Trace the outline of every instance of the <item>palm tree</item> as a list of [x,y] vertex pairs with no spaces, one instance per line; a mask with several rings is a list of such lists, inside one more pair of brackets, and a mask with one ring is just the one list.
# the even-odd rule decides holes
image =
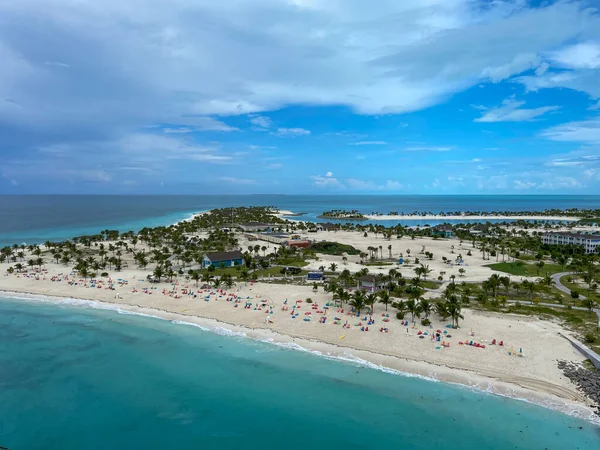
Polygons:
[[590,313],[591,314],[596,306],[597,304],[596,300],[592,298],[588,297],[584,300],[583,301],[583,305],[587,308]]
[[380,303],[384,304],[385,306],[385,310],[387,313],[388,309],[388,306],[391,302],[391,298],[389,292],[386,290],[381,290],[378,294]]
[[198,283],[201,278],[201,274],[197,271],[194,271],[191,276],[192,280],[194,280],[196,284],[196,287],[198,287]]
[[552,277],[550,275],[546,274],[545,276],[540,279],[540,284],[542,284],[548,287],[549,287],[552,285],[553,281]]
[[446,320],[449,316],[447,305],[447,303],[443,301],[440,300],[436,302],[435,306],[435,310],[438,315],[440,315],[443,320]]
[[529,293],[531,303],[532,301],[533,303],[533,295],[535,291],[535,285],[534,283],[527,280],[524,280],[521,284]]
[[222,276],[222,281],[226,288],[229,289],[234,285],[234,282],[232,277],[231,274],[226,274]]
[[329,267],[330,271],[334,273],[335,273],[337,268],[337,264],[335,263],[331,263]]
[[222,282],[221,278],[215,278],[213,282],[213,285],[215,289],[217,289],[221,286]]
[[391,305],[397,309],[397,313],[396,317],[400,320],[404,319],[404,317],[408,311],[406,303],[403,299],[399,301],[392,304],[394,305]]
[[453,328],[458,328],[459,320],[460,319],[464,319],[464,317],[461,313],[461,308],[459,304],[451,302],[447,302],[447,309],[449,317],[452,319],[452,324]]
[[201,280],[204,284],[208,284],[213,279],[212,275],[209,274],[211,273],[206,272],[202,274],[202,278]]
[[426,299],[421,299],[420,302],[420,307],[421,311],[425,314],[426,318],[428,318],[430,313],[431,313],[432,307],[432,305],[430,301]]
[[357,316],[359,316],[363,307],[365,306],[365,298],[364,293],[362,290],[359,290],[355,291],[352,299],[350,303],[351,306],[354,307],[357,313]]
[[409,299],[411,300],[406,301],[406,305],[407,311],[411,313],[411,319],[414,323],[415,315],[416,315],[420,313],[420,309],[418,303],[413,299]]
[[158,283],[164,275],[164,271],[162,267],[163,266],[157,265],[153,273],[154,277],[157,279]]
[[374,293],[372,292],[367,295],[365,300],[365,304],[370,307],[370,314],[372,315],[374,312],[374,304],[375,304],[377,300],[377,295]]

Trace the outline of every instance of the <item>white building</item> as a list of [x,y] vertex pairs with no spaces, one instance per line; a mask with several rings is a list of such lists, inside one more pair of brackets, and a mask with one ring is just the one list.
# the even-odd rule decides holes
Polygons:
[[360,284],[360,288],[369,291],[373,292],[374,291],[378,291],[384,288],[385,284],[383,280],[379,277],[371,275],[367,275],[359,278]]
[[545,233],[542,237],[542,243],[550,245],[570,245],[583,246],[585,253],[592,253],[600,251],[600,235],[582,234],[563,232],[558,232],[554,233]]

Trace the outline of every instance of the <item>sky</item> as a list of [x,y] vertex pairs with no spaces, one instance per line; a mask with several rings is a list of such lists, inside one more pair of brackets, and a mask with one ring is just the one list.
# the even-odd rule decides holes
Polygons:
[[0,0],[0,193],[230,194],[249,193],[319,194],[600,194],[600,1],[357,0]]

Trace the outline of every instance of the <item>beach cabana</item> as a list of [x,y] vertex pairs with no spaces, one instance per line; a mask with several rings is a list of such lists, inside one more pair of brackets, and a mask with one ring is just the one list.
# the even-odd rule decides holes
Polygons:
[[242,252],[238,251],[230,251],[228,252],[213,252],[205,254],[203,258],[202,265],[203,268],[209,267],[211,265],[218,267],[222,266],[229,267],[243,264],[243,256]]

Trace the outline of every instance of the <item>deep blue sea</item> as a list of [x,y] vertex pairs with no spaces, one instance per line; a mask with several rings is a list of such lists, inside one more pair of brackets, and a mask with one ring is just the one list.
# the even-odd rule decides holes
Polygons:
[[15,450],[122,450],[245,449],[278,450],[384,449],[503,450],[513,449],[599,450],[600,430],[593,424],[534,405],[439,382],[387,373],[352,363],[345,363],[240,337],[225,336],[191,326],[111,311],[6,298],[0,299],[0,445]]
[[[105,229],[138,230],[144,227],[172,224],[189,217],[194,213],[227,206],[274,206],[284,210],[307,213],[297,219],[319,221],[316,216],[331,209],[356,209],[364,213],[396,211],[400,213],[425,212],[436,213],[454,211],[516,211],[539,210],[554,208],[600,208],[600,196],[426,196],[322,195],[305,195],[301,196],[271,195],[128,196],[86,195],[1,195],[0,200],[0,246],[18,243],[40,243],[46,241],[64,240],[78,235],[93,234]],[[440,221],[405,220],[381,222],[389,226],[398,224],[413,225],[435,225]]]

